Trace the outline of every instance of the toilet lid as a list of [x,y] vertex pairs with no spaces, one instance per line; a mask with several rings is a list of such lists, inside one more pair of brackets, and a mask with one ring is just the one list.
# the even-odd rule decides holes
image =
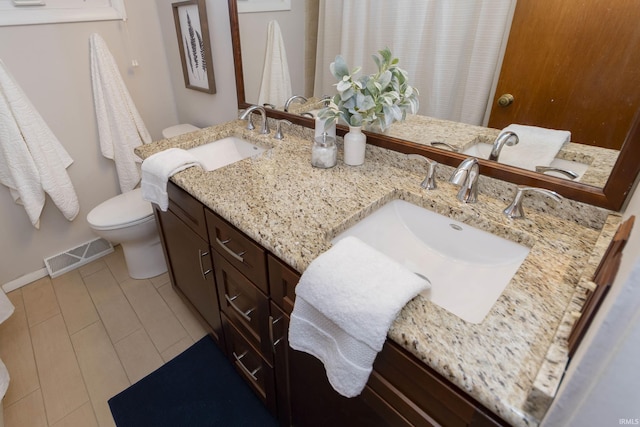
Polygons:
[[87,216],[87,221],[93,228],[100,229],[106,229],[120,227],[137,223],[146,220],[153,215],[153,209],[151,203],[142,199],[141,189],[140,188],[121,194],[109,199],[95,207]]

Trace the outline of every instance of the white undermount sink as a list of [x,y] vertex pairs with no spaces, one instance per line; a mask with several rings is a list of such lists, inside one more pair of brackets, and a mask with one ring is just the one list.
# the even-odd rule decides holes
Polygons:
[[191,149],[187,150],[203,163],[205,171],[211,171],[236,162],[249,157],[255,156],[265,151],[265,149],[257,146],[248,141],[234,136],[230,136],[219,140],[213,141]]
[[[551,167],[571,171],[578,175],[573,180],[578,182],[590,166],[588,164],[562,159],[556,158],[548,165]],[[463,154],[484,159],[488,159],[489,156],[492,149],[492,144],[485,143],[476,143],[470,146],[463,151]],[[547,171],[546,175],[554,176],[566,179],[570,179],[567,175],[553,171]],[[501,150],[507,150],[512,147],[504,146]]]
[[430,281],[432,287],[422,293],[424,297],[466,321],[473,323],[481,323],[531,250],[525,246],[462,223],[402,200],[395,200],[386,204],[333,239],[333,244],[347,236],[354,236]]

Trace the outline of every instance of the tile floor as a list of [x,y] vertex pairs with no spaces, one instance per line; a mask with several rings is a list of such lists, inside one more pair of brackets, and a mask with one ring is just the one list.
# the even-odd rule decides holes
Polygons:
[[115,426],[106,400],[172,359],[207,333],[172,288],[167,273],[148,280],[133,280],[128,275],[121,249],[118,245],[115,252],[54,279],[46,277],[12,292],[8,296],[16,308],[14,314],[0,326],[0,356],[10,372],[11,382],[4,400],[5,427],[70,427]]

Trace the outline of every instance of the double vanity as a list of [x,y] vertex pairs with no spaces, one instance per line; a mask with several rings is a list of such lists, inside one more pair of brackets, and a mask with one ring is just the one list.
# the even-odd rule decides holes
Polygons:
[[[246,129],[246,122],[240,120],[139,147],[135,152],[143,158],[170,147],[189,149],[212,146],[211,141],[225,140],[237,150],[223,166],[193,167],[173,175],[169,184],[169,211],[156,213],[174,287],[190,302],[242,375],[283,425],[415,425],[505,425],[530,426],[539,424],[554,397],[568,361],[567,340],[590,287],[592,277],[622,218],[617,214],[567,200],[557,203],[535,194],[524,201],[525,219],[511,220],[502,213],[515,194],[514,185],[481,176],[477,204],[463,204],[456,199],[458,187],[446,181],[454,168],[439,166],[436,190],[424,190],[420,185],[427,169],[424,161],[382,148],[368,145],[364,166],[344,166],[339,155],[336,168],[316,169],[310,164],[313,130],[291,126],[281,140]],[[318,360],[287,347],[287,321],[295,300],[294,288],[300,275],[317,256],[331,247],[332,241],[353,234],[430,280],[432,287],[409,302],[394,321],[366,388],[359,397],[346,400],[330,389]],[[447,132],[434,124],[430,131]],[[470,143],[482,136],[471,133]]]

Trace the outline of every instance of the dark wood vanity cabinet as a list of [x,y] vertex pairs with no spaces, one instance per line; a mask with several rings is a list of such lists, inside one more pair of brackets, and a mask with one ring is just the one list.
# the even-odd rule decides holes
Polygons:
[[322,363],[311,355],[290,349],[287,339],[289,320],[295,300],[295,287],[301,275],[174,184],[169,182],[170,207],[167,212],[155,210],[173,286],[188,300],[192,307],[209,326],[220,346],[241,375],[283,426],[438,426],[497,426],[506,424],[448,381],[398,345],[388,340],[376,359],[373,371],[363,392],[355,398],[345,398],[334,391],[327,379]]
[[161,231],[161,238],[171,280],[173,286],[193,307],[206,323],[218,343],[222,345],[222,328],[211,253],[207,237],[204,210],[204,206],[176,186],[170,183],[168,188],[170,199],[170,206],[166,213],[155,207],[156,218]]

